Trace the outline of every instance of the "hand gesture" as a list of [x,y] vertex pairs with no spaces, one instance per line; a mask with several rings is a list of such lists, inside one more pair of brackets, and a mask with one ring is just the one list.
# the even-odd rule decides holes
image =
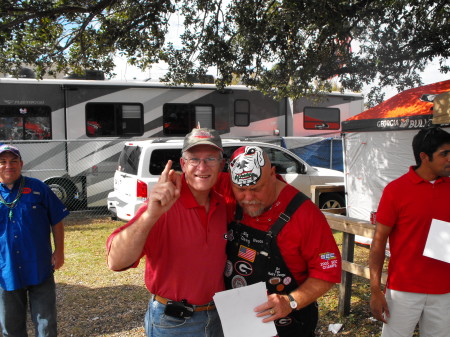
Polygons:
[[173,170],[171,169],[173,161],[169,160],[164,169],[158,181],[154,186],[150,192],[148,198],[148,202],[147,211],[153,216],[160,217],[164,213],[170,209],[180,196],[181,184],[181,176]]

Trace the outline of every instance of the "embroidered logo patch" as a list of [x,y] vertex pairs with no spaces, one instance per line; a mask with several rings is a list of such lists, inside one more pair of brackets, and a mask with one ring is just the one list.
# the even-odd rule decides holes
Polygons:
[[292,278],[288,276],[283,279],[283,283],[284,285],[288,285],[292,282]]
[[320,255],[320,256],[322,260],[331,260],[336,259],[335,253],[327,252]]
[[285,286],[283,284],[279,284],[276,286],[276,290],[279,292],[282,292],[284,290]]
[[245,261],[239,261],[235,263],[235,267],[234,267],[237,273],[243,276],[248,276],[252,274],[253,273],[253,269],[251,264],[249,262]]
[[226,278],[227,277],[230,277],[232,275],[233,267],[232,262],[229,260],[227,260],[224,274]]
[[273,277],[269,279],[269,283],[273,285],[276,285],[280,283],[281,282],[281,278],[279,277]]
[[229,241],[233,241],[234,239],[233,230],[229,230],[227,233],[226,235],[225,233],[225,239]]
[[321,262],[320,265],[321,266],[323,270],[334,268],[337,268],[338,264],[338,261],[335,253],[327,252],[325,253],[320,254],[320,258],[325,262]]
[[238,255],[240,257],[251,262],[254,262],[256,255],[256,251],[250,248],[240,245]]
[[239,275],[237,275],[233,277],[232,282],[232,287],[233,289],[236,288],[247,286],[247,283],[244,277]]
[[291,324],[292,324],[292,319],[289,317],[285,317],[281,318],[275,321],[275,325],[278,326],[287,326]]

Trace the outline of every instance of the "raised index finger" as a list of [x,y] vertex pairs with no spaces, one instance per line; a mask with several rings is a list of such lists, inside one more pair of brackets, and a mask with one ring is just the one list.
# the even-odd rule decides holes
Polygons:
[[169,181],[169,173],[171,169],[172,165],[172,161],[170,160],[169,159],[158,181],[159,182],[165,182]]

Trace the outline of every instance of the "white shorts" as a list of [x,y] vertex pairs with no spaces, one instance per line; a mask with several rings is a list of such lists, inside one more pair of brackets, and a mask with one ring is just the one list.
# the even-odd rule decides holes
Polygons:
[[390,314],[387,324],[383,324],[383,328],[381,337],[411,337],[418,322],[419,323],[420,333],[421,337],[450,337],[450,293],[437,295],[405,292],[388,289],[386,289],[386,299]]

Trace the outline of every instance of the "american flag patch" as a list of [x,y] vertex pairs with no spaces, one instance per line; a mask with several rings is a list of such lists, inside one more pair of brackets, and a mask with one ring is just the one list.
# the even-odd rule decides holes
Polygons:
[[238,256],[242,258],[251,262],[254,262],[256,255],[256,251],[250,248],[240,245],[239,250]]

